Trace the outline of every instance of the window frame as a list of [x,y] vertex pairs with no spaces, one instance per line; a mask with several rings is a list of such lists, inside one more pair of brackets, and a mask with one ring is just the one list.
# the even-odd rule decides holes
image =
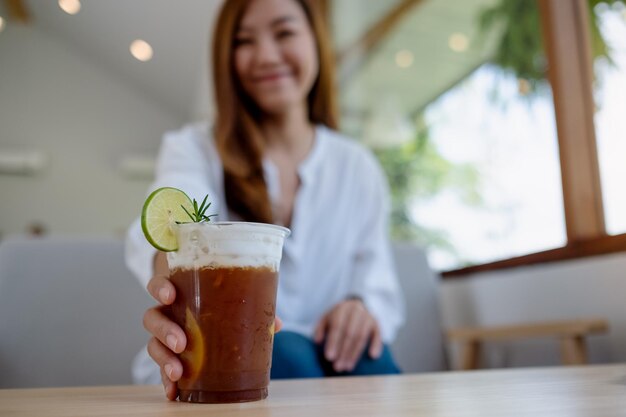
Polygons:
[[511,268],[626,251],[626,234],[610,235],[606,231],[594,121],[593,74],[589,27],[589,8],[587,0],[538,0],[544,42],[548,63],[548,76],[552,89],[558,138],[567,240],[567,244],[563,247],[489,263],[441,272],[443,278],[462,278],[478,272],[494,271]]

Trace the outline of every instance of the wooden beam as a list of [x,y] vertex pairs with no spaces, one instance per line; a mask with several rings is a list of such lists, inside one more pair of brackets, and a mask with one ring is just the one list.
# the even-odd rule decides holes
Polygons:
[[30,14],[28,9],[25,4],[24,0],[5,0],[7,11],[11,20],[16,21],[22,23],[30,23]]
[[341,85],[353,76],[358,69],[364,64],[372,53],[410,10],[424,0],[402,0],[377,22],[360,38],[344,50],[339,53],[337,59],[339,70],[339,81]]
[[441,273],[442,278],[447,279],[465,278],[477,273],[487,272],[546,263],[563,261],[594,256],[597,256],[626,251],[626,234],[602,237],[584,240],[573,241],[569,243],[564,247],[545,251],[490,263],[472,266],[467,267],[455,270],[447,271]]
[[447,337],[450,341],[457,342],[475,341],[480,342],[504,340],[509,341],[520,339],[548,337],[552,336],[557,337],[574,337],[607,332],[609,328],[608,320],[601,318],[587,318],[585,319],[579,319],[560,321],[551,321],[524,323],[484,327],[482,326],[454,328],[447,331]]
[[590,47],[588,0],[539,0],[544,40],[548,61],[548,74],[553,94],[558,135],[566,226],[568,241],[573,242],[606,235],[594,123],[595,107],[592,92],[592,57]]

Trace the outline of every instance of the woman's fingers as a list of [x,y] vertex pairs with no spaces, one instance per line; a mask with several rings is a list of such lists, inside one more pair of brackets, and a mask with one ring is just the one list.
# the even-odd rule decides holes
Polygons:
[[[183,351],[186,345],[186,337],[182,329],[167,317],[162,311],[161,305],[147,310],[143,318],[143,324],[146,330],[153,335],[148,344],[147,349],[150,356],[159,365],[165,394],[169,400],[175,400],[178,395],[176,382],[182,375],[182,364],[175,354]],[[154,299],[162,305],[170,305],[174,302],[176,295],[175,288],[165,275],[154,275],[148,283],[147,289]]]
[[277,315],[275,318],[274,326],[275,324],[274,331],[275,333],[279,332],[282,329],[283,325],[282,321]]
[[325,357],[328,361],[333,362],[336,360],[344,342],[345,324],[347,317],[346,310],[341,306],[330,313],[328,320],[327,328],[328,330],[324,349],[325,353]]
[[379,327],[376,322],[374,330],[371,340],[370,345],[368,352],[369,356],[373,359],[378,359],[381,355],[383,351],[384,346],[382,338]]
[[181,353],[185,349],[186,343],[186,336],[182,329],[175,323],[163,314],[160,307],[153,307],[155,308],[148,309],[144,315],[143,322],[144,328],[172,351],[176,353]]
[[149,355],[159,366],[169,380],[174,382],[180,379],[183,370],[180,360],[174,355],[170,349],[163,345],[160,341],[153,337],[149,341],[147,349]]
[[156,301],[164,305],[168,305],[172,304],[174,300],[176,295],[176,291],[174,286],[166,276],[161,275],[157,275],[152,277],[147,286],[148,291]]
[[347,322],[345,333],[345,338],[342,349],[337,359],[334,363],[334,368],[337,372],[350,371],[354,368],[366,347],[369,338],[372,332],[372,320],[368,313],[363,309],[357,307],[352,310],[350,318]]
[[175,400],[177,396],[177,382],[182,375],[182,365],[176,356],[165,346],[154,337],[149,341],[147,349],[150,356],[159,366],[165,394],[169,400]]
[[377,322],[373,316],[369,313],[362,301],[356,300],[347,300],[337,305],[320,321],[314,333],[314,339],[318,344],[323,338],[325,332],[326,334],[324,357],[333,364],[333,369],[337,372],[352,371],[361,358],[369,342],[368,355],[374,359],[380,357],[383,349],[383,344]]
[[178,395],[177,388],[177,384],[169,379],[165,373],[163,369],[161,369],[161,373],[162,383],[164,388],[164,392],[168,400],[172,401],[176,400]]

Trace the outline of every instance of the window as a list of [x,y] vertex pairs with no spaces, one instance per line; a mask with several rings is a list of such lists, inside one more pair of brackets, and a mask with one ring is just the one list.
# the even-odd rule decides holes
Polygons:
[[[536,59],[541,53],[541,34],[537,27],[530,27],[538,54],[526,53],[519,43],[507,45],[501,20],[481,18],[487,11],[496,9],[504,3],[498,0],[432,0],[415,4],[374,49],[369,50],[349,76],[342,76],[341,86],[342,128],[374,149],[387,173],[393,196],[392,230],[395,239],[414,241],[426,247],[432,265],[439,269],[449,269],[506,258],[563,246],[566,240],[558,149],[551,90],[548,83],[536,76],[538,67],[542,75],[545,65]],[[391,15],[395,6],[408,2],[392,1],[373,10],[356,1],[336,0],[342,16],[350,15],[355,22],[377,22],[371,16]],[[350,48],[356,33],[373,25],[347,24],[343,18],[332,27],[340,50]],[[489,63],[493,57],[507,48],[517,52],[516,68],[531,68],[529,77],[521,76],[513,70]],[[536,2],[523,1],[524,12],[539,26]]]
[[[442,156],[456,167],[472,167],[472,172],[459,172],[463,177],[457,179],[427,200],[415,203],[413,210],[415,222],[431,229],[446,230],[447,240],[455,251],[434,246],[430,251],[430,260],[433,265],[442,269],[450,269],[466,263],[482,263],[531,253],[562,246],[566,243],[559,159],[553,108],[549,90],[532,98],[520,95],[518,80],[513,76],[503,76],[499,69],[487,65],[474,72],[459,85],[425,108],[426,125],[430,128],[430,138]],[[470,191],[467,186],[473,172],[475,183]],[[489,93],[497,89],[497,98]]]
[[596,81],[594,87],[596,106],[595,122],[600,166],[606,225],[609,234],[626,233],[626,198],[624,184],[626,177],[626,118],[624,114],[626,95],[626,8],[623,3],[617,2],[610,6],[602,2],[594,9],[599,18],[599,27],[609,47],[611,62],[607,59],[597,60],[595,66]]

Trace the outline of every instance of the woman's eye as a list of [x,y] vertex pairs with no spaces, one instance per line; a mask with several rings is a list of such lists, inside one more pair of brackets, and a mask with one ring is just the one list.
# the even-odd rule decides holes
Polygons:
[[248,45],[253,43],[252,39],[248,38],[236,38],[235,41],[235,46],[239,46]]
[[284,39],[290,37],[294,34],[292,31],[286,30],[282,30],[277,33],[276,36],[279,39]]

